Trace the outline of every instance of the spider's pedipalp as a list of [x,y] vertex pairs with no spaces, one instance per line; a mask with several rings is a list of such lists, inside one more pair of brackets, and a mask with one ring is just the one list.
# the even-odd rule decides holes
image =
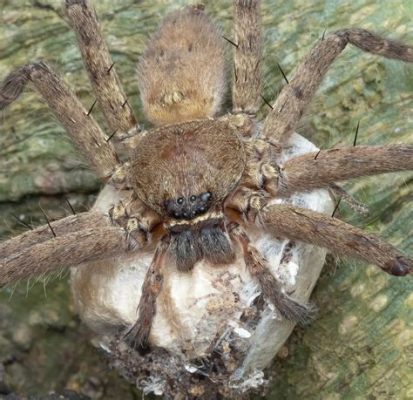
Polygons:
[[384,173],[413,169],[413,145],[402,144],[398,145],[376,146],[361,146],[323,150],[316,153],[310,153],[289,159],[281,168],[278,185],[278,195],[284,196],[289,195],[295,192],[311,190],[318,188],[326,187],[331,183],[364,176],[374,175]]
[[261,73],[262,51],[261,22],[261,4],[260,0],[234,0],[234,7],[234,72],[232,93],[233,109],[234,112],[244,112],[248,114],[255,114],[258,110],[261,92]]
[[264,122],[263,137],[275,145],[283,145],[295,130],[304,112],[322,81],[330,66],[346,46],[350,43],[367,52],[380,55],[389,58],[397,59],[407,62],[413,62],[413,48],[402,43],[384,38],[376,34],[363,29],[353,28],[338,31],[320,40],[299,65],[292,80],[284,86]]
[[76,33],[78,43],[86,69],[87,69],[94,93],[101,107],[109,128],[111,132],[126,133],[130,130],[136,127],[137,123],[133,111],[129,105],[125,104],[126,96],[116,71],[105,40],[102,35],[96,13],[93,7],[88,0],[65,0],[66,13],[73,29]]
[[42,96],[50,108],[66,130],[82,155],[88,160],[99,176],[103,179],[110,177],[116,169],[119,164],[118,158],[112,144],[107,142],[103,133],[99,126],[64,82],[47,64],[40,62],[26,65],[11,73],[5,80],[0,89],[0,110],[4,108],[18,97],[25,85],[30,82]]
[[247,235],[239,225],[230,231],[232,237],[239,241],[243,253],[246,266],[251,275],[258,280],[265,299],[274,305],[283,317],[290,321],[297,322],[304,325],[310,321],[314,310],[313,306],[301,304],[291,298],[282,291],[280,284],[272,274],[268,268],[266,261],[257,249],[251,243]]
[[279,205],[266,206],[260,213],[260,221],[265,229],[277,236],[296,240],[326,248],[339,255],[346,255],[362,259],[376,265],[391,275],[404,276],[413,272],[413,262],[398,251],[395,247],[360,229],[335,218],[303,208],[299,208],[291,205]]

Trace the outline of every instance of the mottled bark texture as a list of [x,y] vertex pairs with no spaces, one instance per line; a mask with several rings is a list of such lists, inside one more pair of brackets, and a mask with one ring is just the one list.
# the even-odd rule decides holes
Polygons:
[[[389,276],[372,265],[342,261],[336,270],[326,266],[312,300],[319,308],[318,317],[309,327],[297,330],[273,367],[275,380],[267,399],[402,399],[411,397],[413,392],[411,366],[413,337],[411,324],[413,303],[411,280]],[[114,399],[136,399],[129,386],[109,371],[96,351],[87,346],[87,331],[75,321],[66,285],[60,281],[46,286],[47,300],[41,285],[35,285],[26,297],[26,285],[17,287],[10,301],[11,291],[3,293],[0,305],[0,362],[6,365],[1,379],[12,389],[21,393],[46,393],[52,389],[72,388],[97,398]],[[25,230],[11,214],[33,225],[45,224],[38,207],[39,200],[50,218],[58,218],[71,214],[61,194],[66,193],[76,211],[85,210],[100,182],[84,165],[81,157],[66,137],[63,130],[34,91],[26,90],[19,100],[1,114],[0,137],[0,191],[1,235],[5,238],[12,232]],[[353,145],[356,124],[360,120],[357,145],[380,145],[412,142],[413,123],[411,113],[413,94],[413,74],[410,66],[364,53],[349,45],[333,65],[307,113],[306,123],[300,125],[300,131],[323,149]],[[280,2],[262,0],[264,32],[263,95],[272,105],[276,95],[285,84],[277,66],[278,62],[290,80],[297,65],[322,36],[346,27],[357,26],[376,31],[385,36],[413,43],[413,3],[408,0],[390,4],[384,1],[360,0],[348,2],[303,1]],[[73,33],[65,22],[60,2],[56,0],[28,1],[0,1],[0,78],[20,66],[44,58],[77,94],[88,111],[95,100]],[[148,37],[155,29],[162,15],[185,2],[158,2],[123,0],[96,2],[97,14],[129,103],[134,109],[139,121],[144,121],[136,83],[136,63]],[[336,215],[382,237],[411,256],[413,249],[412,219],[413,177],[411,171],[355,180],[344,188],[370,207],[370,215],[362,218],[356,215],[342,202]],[[231,2],[209,2],[206,10],[223,24],[226,37],[231,38],[233,11]],[[91,114],[105,127],[100,108],[97,103]],[[271,109],[262,102],[259,114],[263,116]],[[108,138],[114,132],[108,129],[104,132]]]

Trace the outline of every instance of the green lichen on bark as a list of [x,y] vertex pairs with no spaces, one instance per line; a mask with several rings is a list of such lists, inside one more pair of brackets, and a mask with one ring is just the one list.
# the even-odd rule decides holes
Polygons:
[[[289,357],[276,361],[272,369],[275,381],[267,397],[271,399],[405,399],[413,397],[413,378],[412,374],[413,342],[412,314],[413,300],[411,279],[389,277],[374,267],[343,259],[335,272],[327,267],[312,298],[320,308],[319,317],[310,327],[298,330],[288,344]],[[4,238],[17,228],[13,213],[29,222],[42,223],[40,214],[36,209],[39,201],[55,219],[68,211],[61,194],[66,194],[78,210],[88,205],[100,184],[80,158],[47,108],[32,91],[27,90],[22,98],[1,114],[0,137],[0,233]],[[66,284],[60,281],[47,286],[48,299],[44,298],[42,287],[38,285],[26,295],[26,288],[20,285],[9,301],[9,293],[3,293],[1,307],[0,355],[19,354],[18,363],[6,362],[5,379],[9,386],[21,392],[44,393],[51,389],[74,388],[102,398],[133,398],[137,395],[112,375],[100,377],[107,392],[88,390],[87,376],[103,375],[104,367],[97,371],[96,351],[79,350],[78,338],[82,337],[81,349],[88,349],[85,332],[74,319]],[[307,114],[300,131],[322,148],[352,144],[356,125],[360,121],[358,144],[413,143],[413,67],[365,54],[349,46],[334,65]],[[343,1],[263,1],[265,51],[264,98],[273,99],[284,83],[277,67],[278,62],[289,77],[297,64],[323,34],[348,26],[361,26],[413,44],[413,3],[408,0],[393,3],[369,0]],[[30,61],[45,59],[61,73],[87,108],[94,100],[73,34],[65,22],[60,1],[46,0],[0,1],[0,80],[15,67]],[[139,118],[143,120],[135,75],[136,62],[150,33],[154,31],[162,15],[188,2],[106,0],[95,3],[112,54],[129,99]],[[413,257],[413,176],[410,172],[356,180],[345,185],[346,189],[370,206],[371,214],[367,217],[355,216],[344,204],[340,208],[343,218],[370,231],[374,231]],[[227,36],[231,37],[231,2],[208,1],[206,10],[220,22]],[[63,350],[70,356],[71,367],[63,370],[55,353]],[[47,322],[37,324],[34,315],[51,309]],[[97,107],[92,111],[104,126]],[[267,111],[263,104],[262,115]]]

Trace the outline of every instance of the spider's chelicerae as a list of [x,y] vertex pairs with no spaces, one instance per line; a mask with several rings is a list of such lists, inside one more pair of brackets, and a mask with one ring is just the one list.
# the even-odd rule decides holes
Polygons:
[[[75,31],[95,95],[114,138],[106,136],[91,115],[54,71],[44,62],[24,65],[6,77],[0,89],[0,110],[16,100],[28,82],[40,93],[91,166],[106,184],[92,211],[59,220],[0,244],[0,287],[23,279],[41,275],[61,266],[73,266],[72,285],[78,309],[84,320],[96,331],[110,338],[111,354],[128,377],[146,368],[153,374],[163,376],[161,359],[168,374],[176,373],[160,348],[179,356],[189,373],[212,375],[222,384],[245,361],[240,354],[248,354],[248,345],[233,340],[224,345],[229,329],[245,340],[259,331],[262,315],[269,312],[286,323],[289,330],[295,323],[307,321],[312,308],[305,304],[314,283],[309,282],[296,292],[274,271],[296,258],[298,264],[314,262],[303,243],[319,246],[335,253],[361,258],[393,275],[403,276],[412,273],[413,262],[388,243],[325,213],[331,210],[331,202],[325,188],[355,202],[335,183],[351,178],[413,168],[413,145],[355,146],[320,151],[293,132],[331,64],[349,43],[363,50],[386,57],[413,63],[413,48],[362,29],[344,29],[322,37],[298,67],[292,79],[283,88],[264,121],[257,121],[256,114],[261,101],[261,60],[260,1],[234,0],[235,34],[227,40],[199,6],[188,7],[167,16],[150,42],[138,65],[139,87],[146,117],[154,127],[144,131],[128,104],[100,30],[94,10],[87,0],[66,0],[67,15]],[[234,51],[232,113],[224,114],[221,105],[226,88],[226,53],[231,45]],[[204,359],[202,368],[188,367],[188,360]],[[321,205],[310,206],[315,197]]]

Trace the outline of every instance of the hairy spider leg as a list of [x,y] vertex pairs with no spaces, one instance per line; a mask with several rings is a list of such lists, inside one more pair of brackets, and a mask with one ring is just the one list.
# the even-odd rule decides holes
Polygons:
[[297,302],[283,292],[280,284],[270,271],[267,263],[265,259],[257,249],[252,245],[248,236],[241,226],[237,225],[230,230],[231,236],[238,241],[241,247],[245,262],[246,267],[252,276],[257,279],[261,287],[264,298],[275,306],[276,308],[285,319],[302,324],[308,323],[311,319],[315,309],[310,305],[304,305]]
[[122,137],[121,133],[127,133],[134,128],[139,131],[136,118],[132,109],[128,103],[127,98],[117,73],[116,68],[110,54],[105,40],[102,35],[95,9],[89,0],[65,0],[65,11],[72,29],[75,31],[84,64],[89,76],[93,92],[102,110],[110,132],[118,138]]
[[390,58],[413,63],[413,48],[400,42],[384,38],[367,30],[356,28],[351,28],[338,31],[324,38],[323,36],[299,65],[292,79],[284,87],[274,103],[264,122],[262,138],[267,140],[274,145],[280,148],[285,144],[290,136],[295,130],[306,108],[312,99],[332,63],[349,43],[350,43],[364,51]]
[[145,276],[141,291],[141,295],[138,307],[138,318],[136,322],[124,335],[125,341],[133,348],[143,353],[149,350],[149,337],[153,321],[156,314],[156,300],[162,289],[164,277],[162,271],[165,266],[167,252],[170,244],[170,240],[168,236],[164,236],[156,248],[154,256]]
[[44,62],[39,62],[22,66],[7,76],[0,88],[0,111],[19,97],[27,83],[31,83],[44,99],[58,120],[64,127],[79,151],[89,163],[101,179],[107,180],[119,166],[119,161],[113,145],[107,141],[103,132],[93,117],[85,108],[61,78]]
[[276,236],[296,240],[326,248],[334,253],[359,258],[376,265],[389,274],[397,276],[407,275],[413,273],[413,261],[404,256],[399,250],[379,238],[336,218],[306,209],[284,204],[265,206],[258,214],[257,221],[264,229]]
[[234,0],[234,41],[230,41],[234,48],[234,65],[232,91],[233,113],[243,112],[249,114],[255,115],[259,107],[262,87],[261,83],[262,43],[261,20],[261,0]]

